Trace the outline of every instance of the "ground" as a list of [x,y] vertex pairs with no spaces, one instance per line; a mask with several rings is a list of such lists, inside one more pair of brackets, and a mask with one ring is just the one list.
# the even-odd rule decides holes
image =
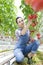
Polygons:
[[[35,53],[35,55],[32,59],[34,63],[31,65],[43,65],[43,53],[39,52],[38,51],[36,55]],[[21,64],[17,64],[16,62],[12,65],[30,65],[28,64],[27,63],[28,59],[26,57],[23,62]]]

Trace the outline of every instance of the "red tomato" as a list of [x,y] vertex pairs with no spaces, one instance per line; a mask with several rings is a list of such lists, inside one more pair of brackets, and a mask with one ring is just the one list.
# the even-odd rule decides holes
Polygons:
[[36,25],[35,22],[31,24],[34,28]]
[[37,36],[38,39],[40,39],[40,33],[38,33]]
[[33,19],[33,16],[31,15],[28,16],[29,19]]
[[29,15],[28,18],[31,19],[36,19],[37,17],[37,15],[35,14],[31,14],[33,15]]
[[25,0],[26,5],[32,5],[30,6],[34,9],[33,10],[37,12],[38,11],[39,11],[43,9],[43,0]]
[[35,14],[33,14],[33,19],[36,19],[37,17],[37,15]]
[[31,5],[34,11],[37,11],[35,12],[42,10],[43,8],[43,0],[33,0]]
[[40,33],[38,33],[37,36],[40,36]]

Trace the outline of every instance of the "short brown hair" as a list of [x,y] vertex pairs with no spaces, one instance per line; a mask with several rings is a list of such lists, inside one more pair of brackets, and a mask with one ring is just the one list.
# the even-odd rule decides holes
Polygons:
[[17,20],[18,19],[22,17],[18,17],[16,18],[16,22],[18,25]]

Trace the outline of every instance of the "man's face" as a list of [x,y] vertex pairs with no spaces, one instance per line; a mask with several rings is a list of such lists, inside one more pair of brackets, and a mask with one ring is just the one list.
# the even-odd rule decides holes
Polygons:
[[18,26],[21,28],[25,27],[24,26],[24,19],[20,18],[18,19],[17,20]]

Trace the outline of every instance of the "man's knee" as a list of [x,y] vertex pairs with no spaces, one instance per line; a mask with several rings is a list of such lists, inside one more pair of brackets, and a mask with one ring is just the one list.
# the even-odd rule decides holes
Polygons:
[[21,50],[20,49],[16,49],[14,52],[15,58],[16,56],[16,61],[18,62],[22,62],[24,58],[24,56]]
[[18,53],[16,57],[16,61],[18,62],[22,62],[24,58],[24,55],[19,53]]

